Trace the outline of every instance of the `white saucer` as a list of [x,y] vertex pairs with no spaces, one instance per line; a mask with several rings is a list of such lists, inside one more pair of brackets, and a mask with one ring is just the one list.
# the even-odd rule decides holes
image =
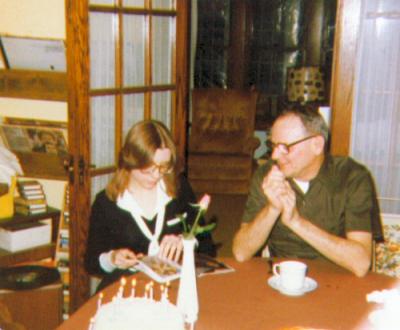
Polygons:
[[313,279],[308,277],[305,278],[304,284],[302,289],[293,291],[291,290],[287,290],[281,287],[279,283],[279,277],[275,276],[271,276],[268,280],[268,284],[274,289],[282,293],[283,294],[290,296],[300,296],[308,292],[315,290],[318,286],[317,282]]

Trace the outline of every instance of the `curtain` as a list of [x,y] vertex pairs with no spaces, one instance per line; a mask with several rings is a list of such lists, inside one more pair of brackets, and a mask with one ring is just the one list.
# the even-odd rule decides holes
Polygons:
[[380,201],[381,211],[387,213],[400,213],[400,32],[400,0],[363,0],[360,28],[361,35],[359,42],[356,70],[355,93],[353,111],[351,153],[354,158],[368,166],[374,176]]
[[[115,36],[117,32],[117,16],[114,14],[94,13],[90,13],[90,89],[103,88],[113,88],[116,82],[115,63]],[[115,114],[113,110],[115,107],[115,96],[110,95],[108,96],[96,96],[90,98],[91,138],[90,142],[91,148],[91,163],[97,167],[110,166],[114,164],[115,160]]]

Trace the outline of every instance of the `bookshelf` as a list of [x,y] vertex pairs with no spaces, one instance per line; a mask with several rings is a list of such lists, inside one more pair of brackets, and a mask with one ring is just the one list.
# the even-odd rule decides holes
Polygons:
[[12,252],[0,249],[0,267],[5,267],[19,263],[36,261],[48,258],[54,258],[56,253],[56,244],[58,235],[60,219],[60,210],[52,207],[47,207],[47,211],[39,214],[29,215],[24,215],[16,213],[12,217],[0,219],[0,227],[5,229],[19,223],[38,222],[43,220],[50,219],[52,223],[51,243],[15,252]]
[[[35,99],[40,99],[55,101],[67,101],[67,82],[66,67],[65,44],[63,40],[45,39],[12,36],[0,35],[1,42],[0,53],[0,57],[4,61],[5,69],[0,70],[0,96],[7,97]],[[31,56],[34,52],[35,56]]]
[[61,213],[60,222],[60,226],[57,239],[56,256],[56,266],[60,274],[63,286],[63,318],[67,320],[69,313],[70,294],[69,290],[70,280],[69,255],[69,185],[67,182],[64,189],[64,194],[63,205]]
[[3,97],[19,98],[54,101],[67,101],[67,77],[65,73],[57,72],[38,71],[30,70],[18,70],[0,69],[0,96]]

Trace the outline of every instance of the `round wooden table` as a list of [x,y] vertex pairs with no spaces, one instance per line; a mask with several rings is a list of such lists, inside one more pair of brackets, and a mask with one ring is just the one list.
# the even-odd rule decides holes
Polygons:
[[[302,296],[294,297],[284,295],[270,287],[266,282],[271,275],[267,261],[261,258],[255,258],[243,263],[239,263],[230,258],[221,260],[236,269],[231,273],[204,276],[197,279],[199,298],[199,318],[195,326],[195,330],[234,330],[283,329],[293,327],[305,327],[321,329],[373,329],[368,320],[368,313],[381,306],[366,302],[366,294],[376,290],[390,289],[398,285],[397,279],[371,272],[362,278],[358,278],[349,272],[327,261],[315,260],[301,260],[309,266],[307,276],[317,281],[318,285],[317,289]],[[57,329],[87,330],[89,325],[90,318],[94,316],[97,306],[98,296],[94,296]],[[104,297],[102,302],[108,302],[117,293],[120,283],[115,283],[103,291]],[[171,284],[170,292],[171,300],[175,303],[179,280],[175,280]],[[150,281],[145,275],[134,275],[138,280],[137,289],[144,288],[145,284]],[[130,278],[128,278],[125,292],[127,296],[130,291]],[[157,285],[155,290],[158,300]],[[138,295],[144,294],[142,289]]]

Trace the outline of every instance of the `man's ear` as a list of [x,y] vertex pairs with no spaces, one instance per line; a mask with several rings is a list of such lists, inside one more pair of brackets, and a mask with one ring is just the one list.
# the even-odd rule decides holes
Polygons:
[[319,155],[324,153],[325,145],[326,142],[322,135],[317,135],[313,140],[312,144],[313,150],[316,155]]

